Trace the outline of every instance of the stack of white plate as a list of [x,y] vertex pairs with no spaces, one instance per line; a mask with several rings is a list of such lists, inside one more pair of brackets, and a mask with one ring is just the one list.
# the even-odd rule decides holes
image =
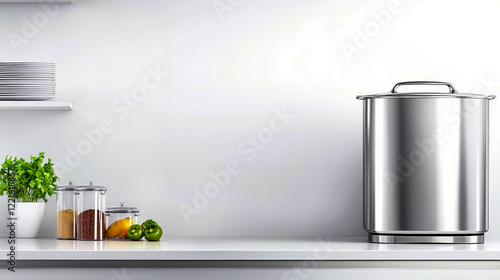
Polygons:
[[10,100],[14,101],[21,100],[46,100],[55,98],[55,91],[56,87],[55,76],[55,64],[46,62],[0,62],[0,100]]

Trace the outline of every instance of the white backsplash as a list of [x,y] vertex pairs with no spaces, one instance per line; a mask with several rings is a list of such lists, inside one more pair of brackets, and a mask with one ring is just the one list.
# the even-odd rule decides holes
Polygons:
[[[0,10],[0,61],[51,61],[57,64],[57,99],[73,101],[74,110],[70,112],[0,112],[0,156],[13,155],[27,157],[42,151],[59,163],[59,174],[65,184],[68,179],[83,184],[91,180],[108,188],[107,205],[117,205],[122,201],[140,208],[142,220],[153,218],[162,225],[167,236],[271,236],[362,235],[362,102],[355,99],[355,95],[389,91],[394,83],[406,80],[444,80],[454,83],[459,91],[485,93],[486,89],[493,94],[500,89],[497,58],[500,42],[496,38],[500,4],[493,1],[458,2],[454,1],[391,1],[303,0],[243,1],[81,0],[69,5],[42,8],[37,4],[2,4]],[[495,194],[500,178],[495,171],[500,166],[498,100],[491,101],[491,188]],[[46,211],[41,237],[55,237],[55,199],[50,198]],[[499,197],[491,195],[491,229],[497,225],[494,219]],[[483,10],[482,17],[470,12],[472,8]],[[0,207],[7,207],[2,197]],[[198,192],[208,193],[201,199]],[[0,233],[5,234],[5,227],[0,227]]]

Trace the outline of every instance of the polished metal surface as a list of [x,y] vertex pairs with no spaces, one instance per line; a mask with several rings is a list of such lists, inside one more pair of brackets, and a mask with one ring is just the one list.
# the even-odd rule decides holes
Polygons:
[[385,235],[369,234],[369,241],[375,243],[395,244],[422,243],[431,243],[460,244],[480,244],[484,243],[484,234],[474,235],[457,235],[453,236],[447,235]]
[[369,233],[391,235],[476,235],[488,231],[488,98],[454,98],[454,92],[447,97],[435,98],[431,96],[415,98],[364,98],[364,227]]

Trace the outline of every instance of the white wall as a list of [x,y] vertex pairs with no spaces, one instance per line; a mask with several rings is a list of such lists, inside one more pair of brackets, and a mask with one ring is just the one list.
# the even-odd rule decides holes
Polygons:
[[[60,171],[61,179],[83,183],[90,180],[108,187],[108,205],[116,205],[121,201],[140,207],[142,219],[153,218],[163,225],[166,235],[232,235],[295,236],[333,234],[362,234],[362,103],[354,98],[357,94],[389,91],[394,82],[408,80],[444,80],[454,83],[460,91],[487,93],[482,80],[500,80],[497,68],[500,48],[496,28],[499,24],[500,3],[493,1],[404,1],[391,4],[392,17],[381,24],[374,21],[374,15],[387,8],[391,1],[301,0],[245,1],[75,0],[74,4],[59,6],[57,13],[19,45],[11,44],[12,32],[22,36],[23,18],[43,20],[39,4],[3,4],[0,8],[0,61],[52,61],[57,63],[57,99],[73,101],[75,109],[71,112],[0,112],[0,156],[10,155],[27,156],[41,151],[71,170]],[[223,171],[230,162],[242,168],[208,205],[186,223],[179,209],[180,203],[191,204],[195,191],[214,181],[209,173]],[[491,189],[500,179],[495,170],[500,166],[498,101],[491,102]],[[121,99],[134,93],[149,75],[147,68],[158,69],[169,74],[131,110]],[[86,145],[84,131],[94,131],[104,119],[112,123],[112,132],[104,134],[78,162],[69,151]],[[52,197],[47,206],[42,236],[55,237],[55,201]],[[251,157],[249,138],[271,132],[272,140],[260,146],[255,158]],[[285,110],[294,117],[286,124],[274,123],[276,112]],[[233,2],[232,7],[222,13],[213,6]],[[357,32],[368,28],[373,32],[368,41]],[[499,91],[499,84],[492,83],[489,92]],[[347,44],[351,46],[352,55],[346,55]],[[492,202],[491,212],[498,210]]]

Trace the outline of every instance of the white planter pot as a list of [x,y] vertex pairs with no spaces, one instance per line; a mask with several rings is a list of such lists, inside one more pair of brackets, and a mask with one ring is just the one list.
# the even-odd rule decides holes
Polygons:
[[46,202],[18,202],[15,206],[16,228],[16,238],[34,238],[38,237],[41,227],[43,220]]

